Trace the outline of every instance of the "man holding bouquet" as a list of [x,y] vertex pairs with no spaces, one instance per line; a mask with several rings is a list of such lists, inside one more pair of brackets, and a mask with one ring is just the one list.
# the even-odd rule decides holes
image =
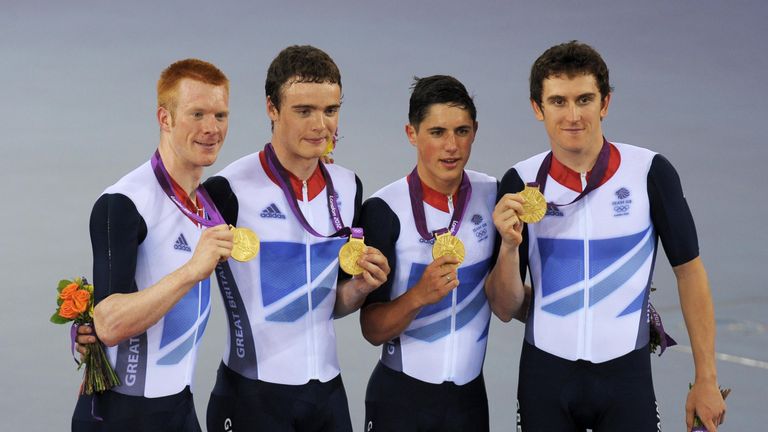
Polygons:
[[[99,338],[108,348],[109,360],[121,381],[120,385],[100,394],[80,395],[72,421],[72,431],[200,431],[190,388],[198,345],[210,312],[210,275],[219,262],[228,258],[232,248],[232,234],[200,184],[204,168],[214,163],[227,133],[229,84],[227,77],[211,63],[188,58],[172,64],[162,73],[157,86],[157,118],[160,129],[160,145],[152,158],[105,190],[92,209],[90,229],[94,260],[94,324]],[[82,342],[88,337],[80,336],[77,341]]]

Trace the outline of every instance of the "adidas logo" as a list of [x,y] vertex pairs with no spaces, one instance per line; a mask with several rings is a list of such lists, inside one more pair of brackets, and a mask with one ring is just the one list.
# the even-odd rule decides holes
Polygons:
[[559,210],[559,208],[549,205],[547,207],[546,216],[557,216],[561,217],[565,215]]
[[285,219],[286,217],[278,208],[273,202],[272,204],[261,211],[260,216],[263,218],[268,218]]
[[190,252],[192,251],[188,243],[183,234],[180,234],[176,241],[174,245],[174,249],[183,251]]

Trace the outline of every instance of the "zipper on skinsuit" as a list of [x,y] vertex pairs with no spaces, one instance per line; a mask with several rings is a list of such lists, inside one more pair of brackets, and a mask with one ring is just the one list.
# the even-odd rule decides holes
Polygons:
[[[455,335],[456,320],[457,294],[458,288],[454,288],[452,292],[451,319],[451,325],[449,337],[449,346],[448,350],[449,354],[449,359],[447,377],[447,381],[454,381],[455,373],[455,362],[457,347]],[[452,215],[454,211],[454,203],[451,195],[447,195],[449,215]]]
[[[590,274],[589,270],[590,266],[589,259],[589,255],[590,251],[588,234],[589,220],[588,201],[590,196],[584,196],[581,202],[582,209],[581,214],[582,225],[584,244],[584,266],[583,270],[584,274],[584,292],[582,314],[583,312],[583,324],[581,340],[582,342],[580,358],[591,361],[593,357],[591,348],[592,334],[592,316],[590,308]],[[582,192],[586,187],[587,183],[586,172],[580,174]]]
[[[304,231],[307,290],[308,313],[307,324],[308,341],[310,354],[308,359],[309,363],[308,367],[310,379],[318,379],[317,362],[317,342],[313,328],[314,322],[313,316],[312,293],[311,262],[310,235],[305,229]],[[302,181],[302,195],[303,201],[308,210],[305,214],[305,218],[310,223],[312,222],[311,213],[309,209],[308,186],[306,181]]]

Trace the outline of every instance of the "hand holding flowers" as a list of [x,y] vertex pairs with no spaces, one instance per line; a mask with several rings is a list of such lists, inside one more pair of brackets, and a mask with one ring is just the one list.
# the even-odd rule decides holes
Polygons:
[[[89,284],[85,278],[78,277],[73,280],[61,280],[58,285],[57,309],[51,317],[50,321],[57,324],[65,324],[72,321],[72,342],[74,345],[74,338],[80,325],[92,325],[94,304],[93,295],[93,285]],[[78,369],[85,363],[84,379],[79,392],[90,395],[96,392],[102,392],[119,385],[120,381],[109,362],[102,344],[98,341],[88,345],[88,350],[83,356],[83,360]]]

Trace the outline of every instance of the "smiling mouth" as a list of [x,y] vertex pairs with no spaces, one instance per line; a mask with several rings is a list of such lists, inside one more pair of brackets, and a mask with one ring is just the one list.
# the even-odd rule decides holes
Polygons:
[[440,159],[439,161],[444,164],[449,165],[454,165],[458,163],[461,159],[457,158],[449,158],[447,159]]
[[193,141],[195,144],[206,147],[213,147],[217,145],[218,143],[218,141],[208,143],[204,142],[197,141]]
[[322,137],[320,138],[305,138],[305,140],[313,144],[317,145],[324,144],[327,142],[327,138]]
[[575,133],[580,132],[584,130],[584,128],[562,128],[563,131],[569,133]]

